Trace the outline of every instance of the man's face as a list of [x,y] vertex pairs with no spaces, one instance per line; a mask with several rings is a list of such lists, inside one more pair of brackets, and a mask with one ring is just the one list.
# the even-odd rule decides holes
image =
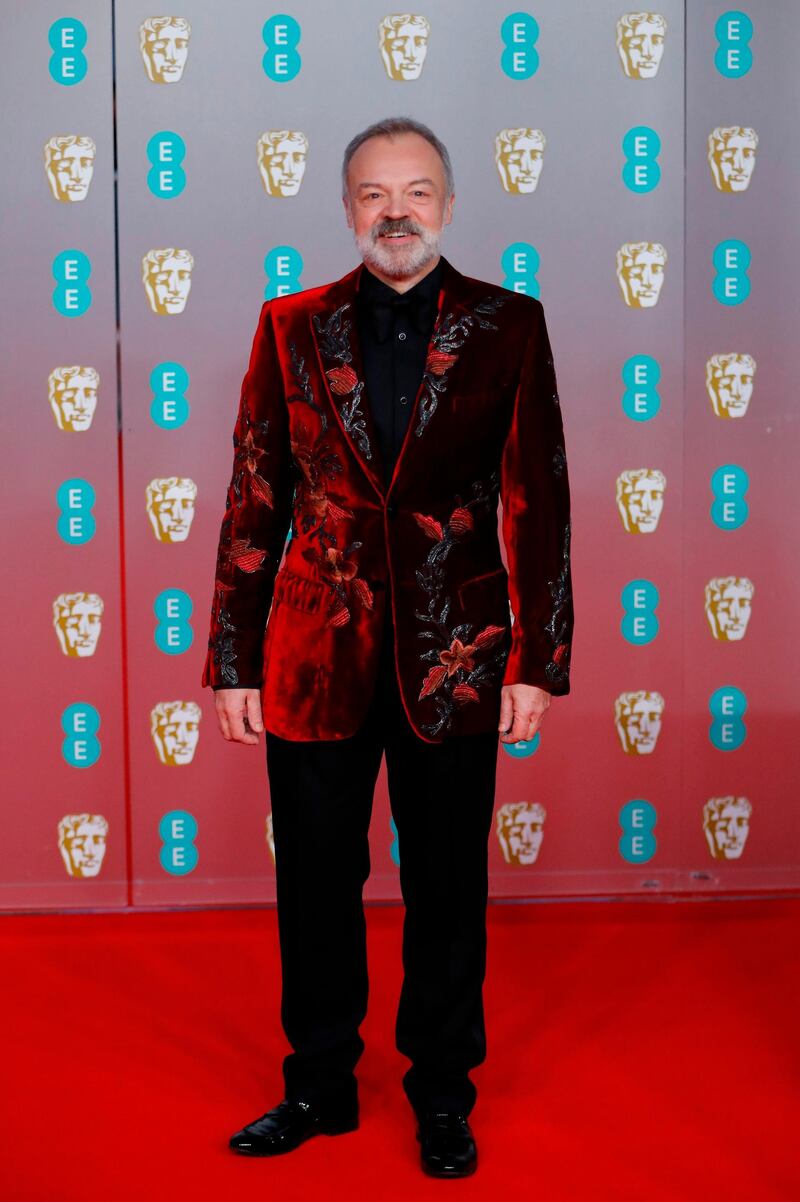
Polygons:
[[287,138],[272,147],[270,152],[263,157],[269,174],[273,194],[280,196],[295,196],[299,190],[305,170],[307,153],[307,144],[299,139]]
[[171,542],[184,541],[188,536],[194,513],[194,497],[188,489],[179,485],[175,485],[166,489],[153,500],[152,508],[157,520],[159,538],[163,541]]
[[161,82],[176,82],[180,80],[185,66],[188,54],[188,36],[185,28],[173,25],[165,25],[155,34],[149,34],[143,52],[149,58],[152,65],[153,77]]
[[[350,161],[345,209],[348,226],[353,229],[356,244],[365,263],[387,277],[401,279],[415,275],[428,263],[439,255],[443,227],[450,222],[454,195],[447,196],[443,165],[434,147],[418,133],[407,133],[390,138],[383,136],[370,138],[358,148]],[[391,232],[402,236],[390,237]]]
[[100,635],[102,611],[96,599],[86,598],[87,599],[73,601],[67,614],[61,614],[58,620],[61,629],[68,654],[79,657],[93,655]]
[[59,199],[72,201],[85,199],[92,176],[94,164],[94,147],[84,139],[82,143],[75,143],[60,150],[58,158],[54,160],[51,169],[54,173],[58,186]]
[[174,256],[165,258],[157,265],[151,265],[149,276],[149,283],[155,298],[158,313],[170,314],[183,312],[188,296],[191,284],[191,270],[185,260]]
[[746,412],[753,392],[753,363],[740,356],[740,358],[726,362],[723,370],[716,373],[714,381],[715,389],[712,395],[716,402],[714,409],[719,416],[735,418],[743,416]]
[[158,725],[154,737],[160,739],[163,750],[164,761],[171,764],[182,765],[191,763],[199,740],[199,723],[194,709],[175,707]]
[[97,378],[84,373],[76,372],[69,376],[69,380],[56,384],[55,399],[60,411],[65,428],[75,431],[82,431],[90,427],[97,403]]

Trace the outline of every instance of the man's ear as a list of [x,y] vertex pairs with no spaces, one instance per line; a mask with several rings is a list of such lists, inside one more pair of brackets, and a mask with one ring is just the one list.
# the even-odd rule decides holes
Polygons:
[[349,228],[353,228],[353,222],[351,209],[349,199],[346,195],[342,195],[342,200],[345,211],[347,225]]

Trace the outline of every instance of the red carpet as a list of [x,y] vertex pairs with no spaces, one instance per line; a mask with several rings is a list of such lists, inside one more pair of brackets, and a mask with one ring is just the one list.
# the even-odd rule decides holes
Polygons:
[[797,1137],[800,1104],[799,903],[788,900],[491,905],[486,999],[489,1056],[473,1076],[480,1094],[471,1118],[480,1151],[477,1175],[454,1183],[428,1179],[420,1172],[412,1115],[399,1084],[407,1062],[393,1047],[393,1022],[400,981],[400,907],[368,907],[371,989],[369,1015],[361,1030],[368,1046],[359,1066],[362,1124],[358,1131],[337,1137],[316,1137],[288,1155],[271,1159],[244,1159],[227,1150],[227,1136],[281,1099],[280,1059],[288,1048],[279,1024],[279,961],[274,909],[75,915],[10,915],[0,922],[4,966],[1,1197],[4,1202],[155,1202],[218,1199],[325,1202],[329,1199],[422,1201],[458,1193],[460,1198],[559,1202],[796,1202],[800,1195]]

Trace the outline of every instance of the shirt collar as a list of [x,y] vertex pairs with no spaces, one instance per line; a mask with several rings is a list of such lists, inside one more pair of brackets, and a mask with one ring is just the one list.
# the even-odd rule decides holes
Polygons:
[[435,302],[438,297],[443,269],[443,264],[441,255],[436,267],[420,280],[410,289],[402,294],[379,278],[364,263],[359,286],[359,297],[369,303],[389,300],[398,295],[409,296],[422,296]]

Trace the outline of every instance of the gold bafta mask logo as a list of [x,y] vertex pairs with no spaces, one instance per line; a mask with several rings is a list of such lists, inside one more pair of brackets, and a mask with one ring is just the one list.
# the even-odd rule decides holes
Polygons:
[[519,866],[535,863],[538,857],[543,837],[543,826],[546,815],[546,809],[539,803],[518,802],[504,804],[498,808],[496,822],[496,834],[506,863]]
[[183,17],[163,16],[147,17],[139,27],[141,55],[148,78],[152,83],[167,84],[179,82],[182,77],[187,58],[191,28],[189,21]]
[[622,471],[616,480],[616,500],[625,531],[634,534],[652,533],[657,528],[663,505],[666,482],[665,475],[658,469],[641,468]]
[[747,798],[729,795],[708,800],[703,809],[703,829],[712,859],[723,861],[736,860],[742,856],[749,831],[749,820],[753,806]]
[[275,863],[275,849],[273,823],[273,816],[271,810],[267,815],[265,823],[265,834],[271,857],[274,865]]
[[76,878],[92,878],[98,876],[104,859],[109,825],[107,820],[100,814],[81,813],[64,816],[58,823],[58,846],[69,876]]
[[144,255],[142,261],[143,281],[148,301],[152,312],[163,316],[183,313],[189,295],[194,258],[187,249],[166,248],[168,249],[151,249]]
[[755,165],[758,136],[753,128],[740,126],[716,127],[708,137],[708,160],[713,181],[719,192],[736,193],[747,191]]
[[666,18],[662,14],[646,11],[625,13],[616,23],[616,44],[623,71],[628,78],[637,79],[653,79],[656,75],[663,55],[667,24]]
[[728,576],[713,578],[705,585],[705,610],[714,639],[722,641],[741,641],[745,636],[751,612],[754,587],[752,581],[744,577]]
[[616,273],[621,292],[626,305],[631,308],[642,308],[653,307],[657,304],[663,284],[667,253],[663,245],[659,243],[642,241],[623,244],[616,253]]
[[379,24],[378,31],[380,54],[388,76],[394,80],[407,81],[419,78],[427,51],[427,45],[430,32],[430,23],[426,17],[419,14],[404,13],[387,15]]
[[154,534],[159,541],[167,543],[183,542],[188,538],[194,513],[197,493],[197,486],[191,479],[178,477],[153,479],[146,487],[146,507]]
[[299,191],[305,171],[308,148],[308,139],[302,131],[282,130],[271,130],[263,133],[258,140],[257,153],[259,172],[267,195],[279,197],[295,197]]
[[543,153],[547,140],[540,129],[522,128],[501,130],[495,137],[495,161],[502,185],[505,191],[512,194],[528,194],[536,190],[543,163]]
[[53,623],[57,639],[64,655],[77,658],[94,656],[102,626],[103,602],[99,594],[86,592],[74,592],[58,595],[53,603]]
[[656,746],[661,727],[664,708],[664,698],[659,692],[639,690],[621,693],[614,701],[614,717],[615,725],[623,751],[629,755],[640,755],[651,754]]
[[179,701],[157,703],[151,710],[151,733],[157,753],[162,764],[170,766],[184,766],[192,762],[199,738],[199,726],[202,714],[199,705],[194,701]]
[[46,175],[54,198],[60,202],[75,202],[84,200],[87,196],[93,173],[96,151],[96,145],[91,137],[75,135],[52,136],[44,146],[44,158]]
[[748,353],[722,353],[711,356],[706,363],[706,387],[714,414],[723,419],[742,418],[747,412],[753,389],[756,360]]
[[48,397],[57,428],[70,432],[84,432],[90,428],[96,408],[100,377],[96,369],[80,365],[58,366],[50,372],[48,378]]

